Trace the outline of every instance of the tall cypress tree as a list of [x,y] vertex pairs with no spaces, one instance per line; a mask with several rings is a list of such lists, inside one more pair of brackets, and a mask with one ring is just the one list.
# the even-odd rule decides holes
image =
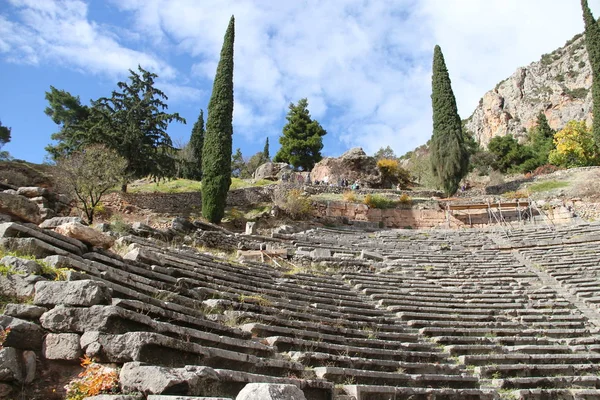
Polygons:
[[600,153],[600,27],[594,18],[588,5],[587,0],[581,0],[585,30],[585,41],[592,72],[593,123],[592,128],[596,151]]
[[434,49],[432,83],[433,131],[431,142],[431,155],[432,169],[447,196],[455,193],[461,180],[468,171],[468,154],[462,133],[461,120],[457,110],[455,97],[452,90],[451,83],[440,46],[436,45]]
[[189,143],[191,154],[191,159],[187,168],[186,175],[186,179],[201,180],[202,178],[202,156],[205,132],[203,110],[200,110],[199,116],[193,127]]
[[269,144],[269,139],[267,136],[263,152],[263,158],[264,162],[268,162],[270,161]]
[[202,213],[205,218],[214,223],[219,223],[224,215],[226,199],[231,181],[232,138],[233,130],[232,123],[234,99],[233,89],[234,47],[234,16],[232,16],[226,31],[214,82],[212,94],[208,107],[208,115],[202,157],[202,170],[203,174],[202,187]]

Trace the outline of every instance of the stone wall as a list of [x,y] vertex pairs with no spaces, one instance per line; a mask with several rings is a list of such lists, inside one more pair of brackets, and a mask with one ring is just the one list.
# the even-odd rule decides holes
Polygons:
[[[440,209],[382,209],[370,208],[364,204],[349,203],[333,201],[319,204],[315,209],[316,216],[335,218],[352,225],[355,221],[362,222],[370,222],[382,228],[413,228],[418,229],[441,228],[484,227],[497,224],[501,218],[499,212],[495,210],[496,217],[489,214],[486,209],[481,210],[447,211]],[[502,210],[502,218],[507,225],[515,227],[526,223],[542,224],[546,223],[555,224],[570,223],[574,220],[572,208],[562,205],[545,207],[541,212],[535,209],[529,210],[521,210],[521,214],[516,210]],[[533,220],[526,215],[525,211],[533,213]],[[600,206],[596,210],[600,215]]]
[[[186,193],[140,193],[136,194],[126,193],[119,193],[115,194],[120,202],[125,206],[131,205],[137,207],[151,210],[158,213],[177,214],[185,215],[194,212],[199,212],[201,209],[202,197],[200,192],[188,192]],[[227,206],[241,207],[271,201],[274,185],[267,185],[269,186],[253,187],[233,190],[228,193],[227,202]]]
[[364,204],[349,203],[333,201],[329,201],[326,203],[319,204],[315,212],[321,216],[337,218],[341,220],[347,220],[350,224],[354,221],[367,221],[377,224],[383,228],[421,228],[450,227],[452,228],[462,226],[462,222],[450,216],[447,220],[445,211],[440,209],[382,209],[370,208]]

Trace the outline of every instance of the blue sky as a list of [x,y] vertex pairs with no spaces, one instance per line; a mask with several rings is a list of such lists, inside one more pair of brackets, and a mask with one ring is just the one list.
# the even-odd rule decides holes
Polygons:
[[[352,147],[363,147],[369,155],[388,144],[400,155],[426,142],[431,134],[430,78],[432,50],[436,43],[443,49],[462,119],[470,115],[485,92],[519,68],[539,59],[541,55],[553,50],[584,29],[578,0],[305,0],[301,1],[255,0],[0,0],[0,121],[12,129],[12,141],[4,147],[15,158],[42,163],[50,136],[58,128],[44,113],[46,92],[51,85],[79,96],[84,104],[111,93],[118,81],[127,79],[129,69],[139,65],[160,75],[155,86],[167,93],[169,109],[187,118],[187,125],[173,123],[168,131],[176,145],[187,141],[200,109],[206,110],[225,29],[232,13],[236,18],[235,67],[234,145],[247,157],[262,150],[267,136],[274,156],[289,104],[307,96],[311,113],[329,133],[324,138],[323,155],[337,156]],[[600,0],[589,0],[595,16],[600,16]]]

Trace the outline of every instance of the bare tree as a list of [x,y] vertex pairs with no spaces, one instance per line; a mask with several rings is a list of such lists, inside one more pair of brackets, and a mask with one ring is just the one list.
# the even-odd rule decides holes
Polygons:
[[128,162],[115,151],[102,145],[92,145],[80,151],[58,160],[57,165],[59,186],[78,200],[78,206],[86,215],[88,223],[92,223],[96,209],[103,195],[110,189],[118,185],[123,181]]

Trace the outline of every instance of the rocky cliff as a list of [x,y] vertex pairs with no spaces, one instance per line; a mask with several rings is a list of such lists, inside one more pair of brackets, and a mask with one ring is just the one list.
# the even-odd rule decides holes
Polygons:
[[569,120],[585,120],[591,124],[592,100],[591,89],[592,77],[583,35],[579,34],[569,41],[562,47],[549,54],[544,54],[540,61],[518,68],[512,76],[497,84],[495,88],[486,93],[473,113],[466,122],[466,127],[483,146],[487,146],[491,138],[510,134],[522,140],[525,136],[527,130],[533,126],[540,111],[545,113],[550,125],[554,129],[561,129]]

